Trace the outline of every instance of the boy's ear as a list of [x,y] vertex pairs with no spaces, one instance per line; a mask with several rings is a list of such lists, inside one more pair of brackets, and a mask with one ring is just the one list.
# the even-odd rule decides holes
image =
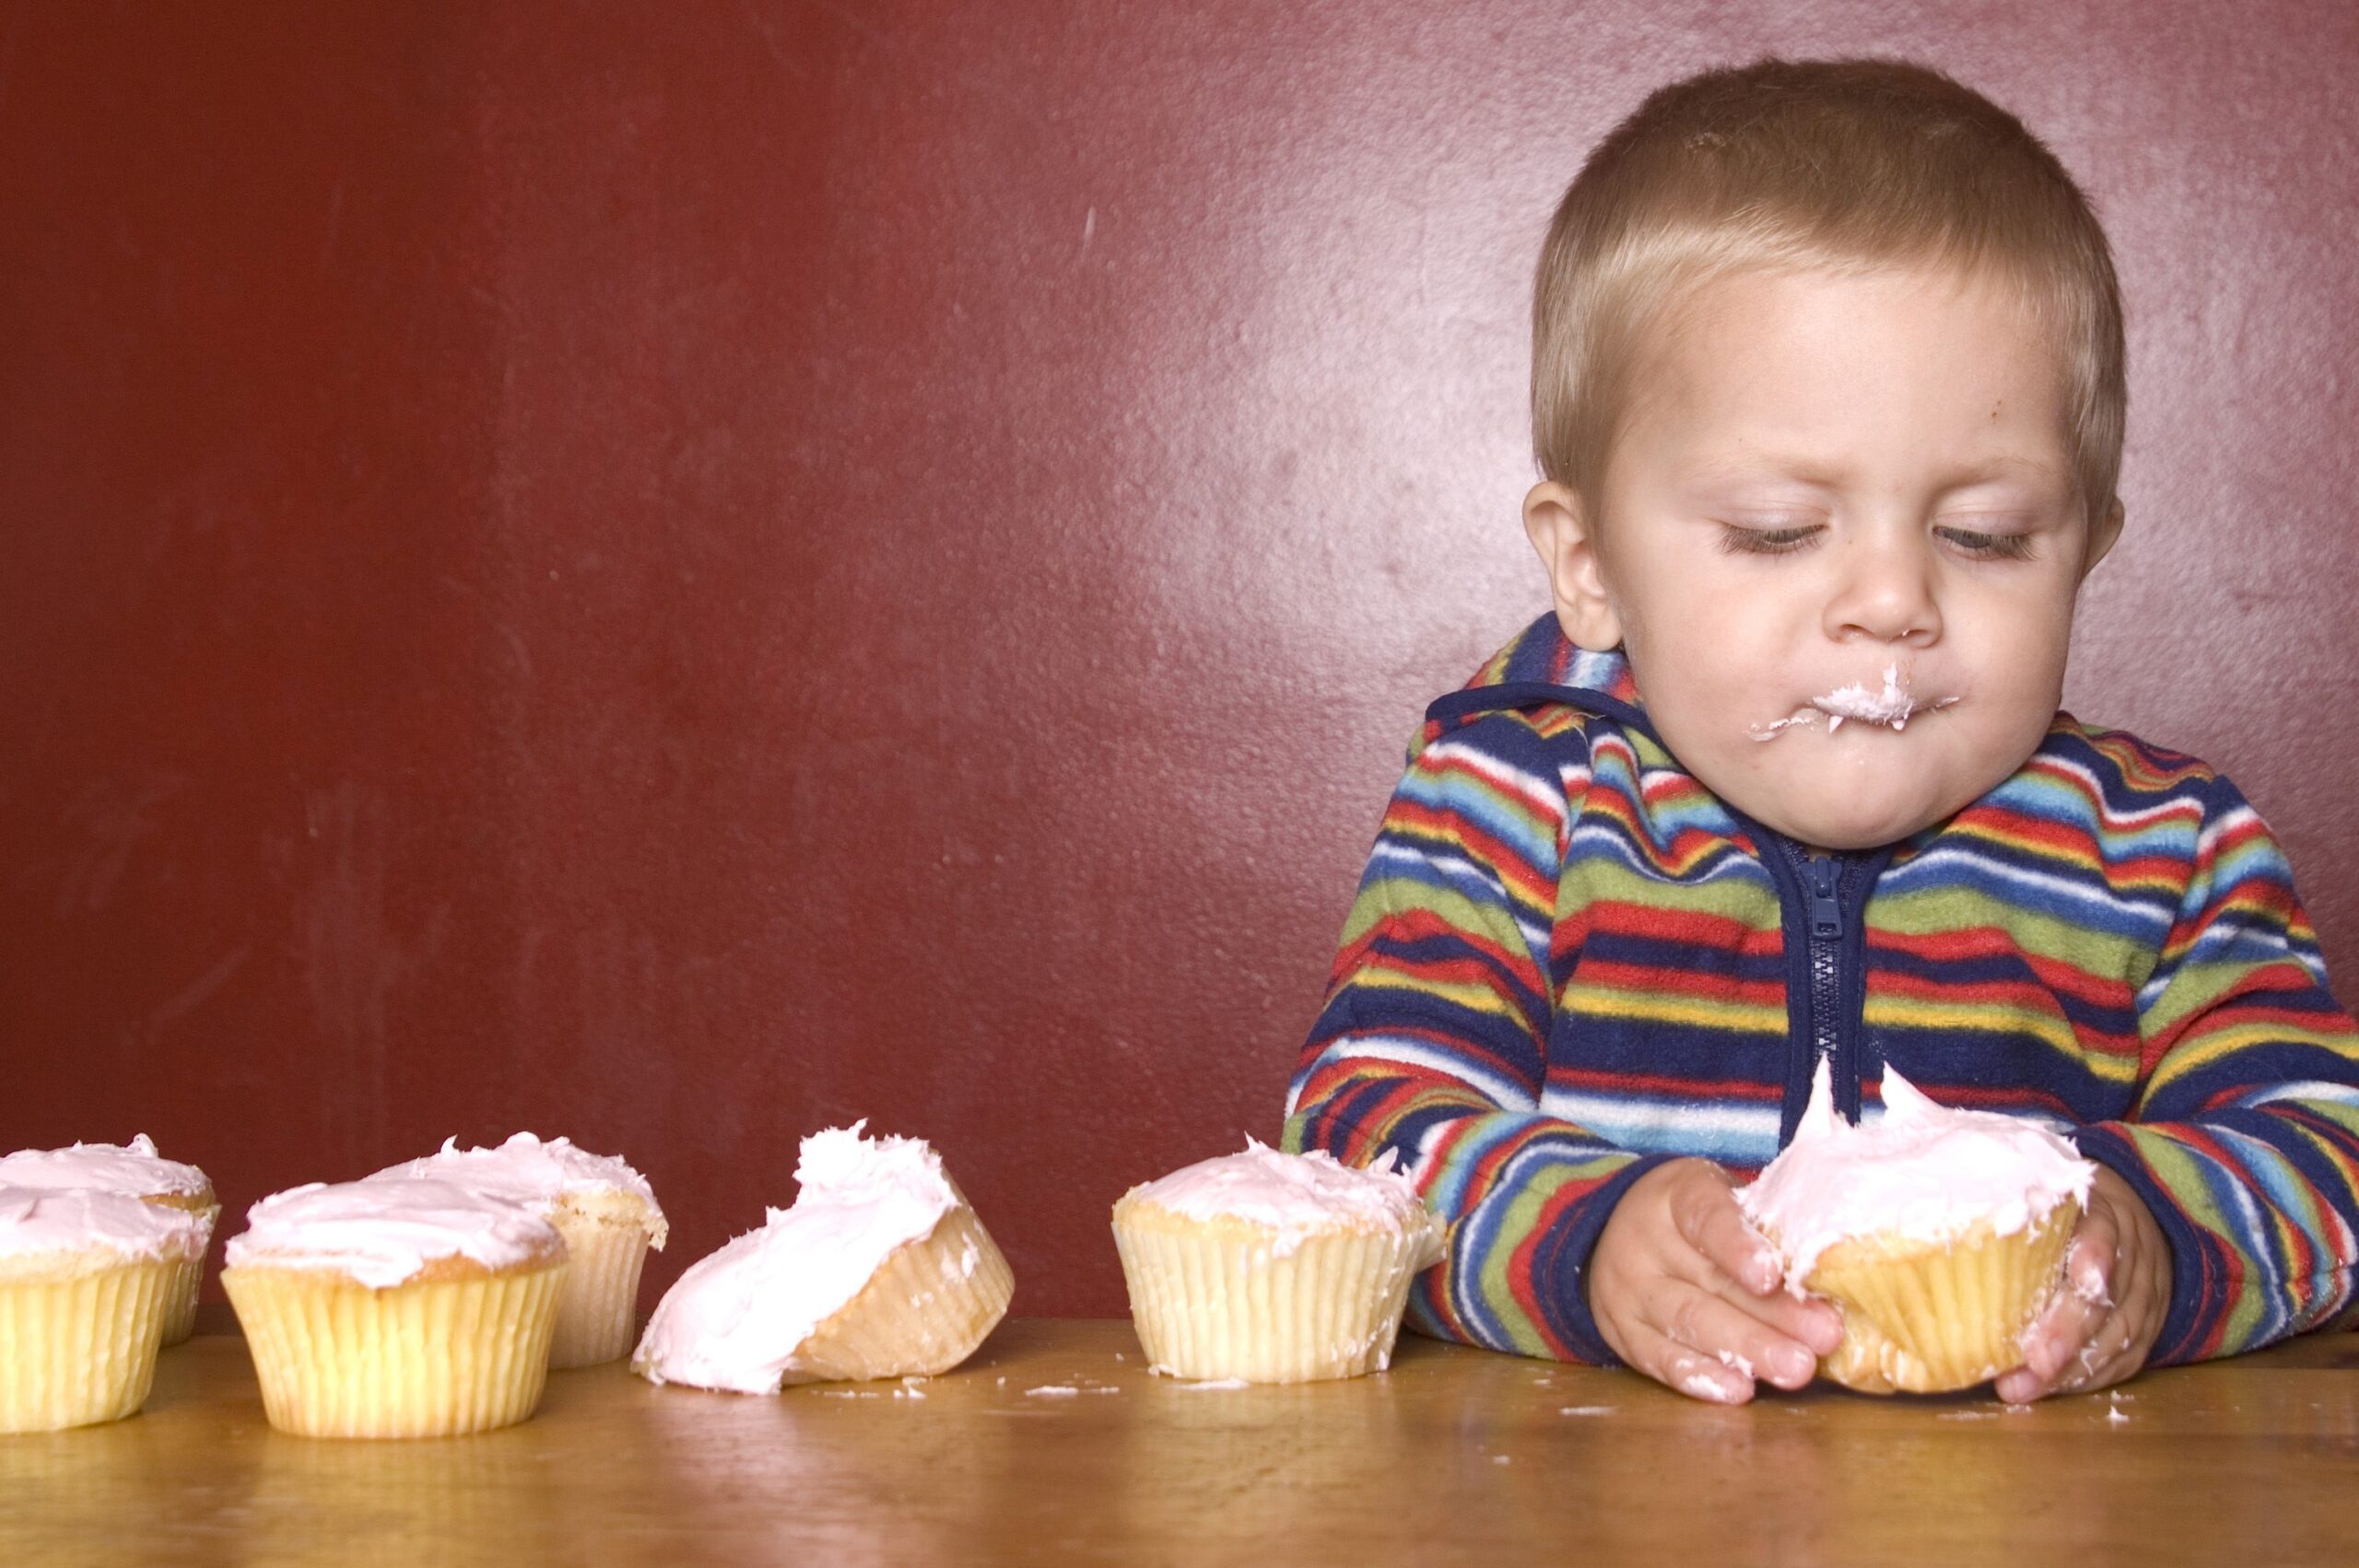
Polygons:
[[1562,483],[1548,480],[1531,489],[1523,505],[1524,527],[1550,578],[1557,617],[1567,636],[1579,647],[1594,651],[1608,651],[1621,644],[1623,632],[1620,617],[1610,600],[1596,546],[1594,525],[1575,491]]
[[2118,541],[2123,527],[2125,516],[2124,505],[2118,496],[2110,501],[2105,515],[2093,525],[2089,536],[2081,574],[2083,580]]

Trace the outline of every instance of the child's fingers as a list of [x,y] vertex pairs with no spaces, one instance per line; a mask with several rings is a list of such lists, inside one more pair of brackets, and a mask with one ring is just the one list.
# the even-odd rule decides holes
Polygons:
[[1795,1297],[1781,1292],[1769,1296],[1748,1299],[1744,1308],[1779,1333],[1802,1344],[1816,1356],[1831,1355],[1841,1342],[1844,1326],[1839,1312],[1825,1300],[1815,1297]]
[[1740,1404],[1751,1400],[1755,1391],[1755,1378],[1736,1367],[1722,1363],[1716,1357],[1677,1343],[1668,1336],[1651,1328],[1640,1328],[1629,1360],[1632,1365],[1672,1388],[1695,1398],[1723,1404]]
[[[1707,1293],[1734,1304],[1742,1312],[1813,1356],[1831,1353],[1841,1340],[1840,1316],[1824,1301],[1792,1296],[1782,1289],[1782,1267],[1768,1242],[1745,1220],[1735,1200],[1732,1182],[1719,1167],[1704,1164],[1672,1198],[1672,1214],[1680,1237],[1693,1251],[1696,1269],[1674,1270]],[[1797,1387],[1808,1378],[1808,1372],[1783,1387]]]
[[1752,1309],[1760,1305],[1749,1299],[1740,1304],[1697,1289],[1678,1293],[1662,1329],[1672,1343],[1705,1353],[1750,1380],[1756,1377],[1788,1390],[1802,1387],[1816,1374],[1816,1357],[1809,1344],[1766,1323]]
[[2027,1403],[2050,1395],[2083,1393],[2102,1389],[2134,1375],[2143,1364],[2143,1357],[2122,1313],[2107,1312],[2058,1375],[2047,1377],[2025,1365],[2000,1378],[1994,1391],[2007,1403]]
[[2083,1220],[2067,1252],[2064,1268],[2064,1292],[2089,1305],[2108,1308],[2113,1305],[2110,1288],[2113,1273],[2120,1254],[2122,1239],[2110,1213],[2101,1209],[2094,1211]]
[[1765,1238],[1746,1222],[1736,1202],[1731,1179],[1716,1166],[1705,1166],[1673,1196],[1672,1214],[1683,1240],[1726,1276],[1754,1295],[1766,1295],[1779,1289],[1781,1271],[1775,1251]]
[[2118,1347],[2101,1342],[2110,1324],[2126,1346],[2127,1335],[2119,1333],[2109,1285],[2119,1237],[2113,1221],[2102,1209],[2094,1208],[2082,1218],[2066,1255],[2061,1289],[2023,1338],[2024,1365],[2001,1377],[1995,1391],[2009,1403],[2025,1403],[2052,1393],[2104,1385],[2099,1375],[2118,1358]]

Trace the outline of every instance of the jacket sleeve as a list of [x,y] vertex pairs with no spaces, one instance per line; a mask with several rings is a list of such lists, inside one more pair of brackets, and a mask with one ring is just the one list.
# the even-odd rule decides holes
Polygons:
[[2359,1211],[2359,1034],[2330,991],[2312,928],[2296,897],[2286,859],[2256,812],[2225,779],[2210,779],[2191,873],[2156,969],[2140,991],[2140,1092],[2130,1117],[2080,1129],[2082,1153],[2117,1171],[2139,1192],[2174,1250],[2171,1308],[2151,1360],[2163,1364],[2237,1353],[2332,1321],[2352,1305]]
[[1623,1190],[1661,1157],[1636,1155],[1540,1109],[1556,966],[1570,961],[1557,893],[1568,822],[1588,784],[1588,749],[1573,715],[1559,709],[1552,721],[1518,712],[1488,714],[1442,734],[1430,728],[1390,802],[1347,920],[1324,1005],[1303,1048],[1287,1100],[1286,1149],[1320,1149],[1362,1165],[1392,1149],[1449,1232],[1445,1258],[1413,1286],[1408,1317],[1423,1332],[1490,1348],[1603,1363],[1614,1360],[1587,1307],[1588,1258]]

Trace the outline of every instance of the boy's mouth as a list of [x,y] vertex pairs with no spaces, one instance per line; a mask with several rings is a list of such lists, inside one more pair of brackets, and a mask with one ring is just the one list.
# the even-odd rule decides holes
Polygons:
[[1823,714],[1831,736],[1848,720],[1887,727],[1897,732],[1905,730],[1912,716],[1948,708],[1959,700],[1954,696],[1922,701],[1913,695],[1895,661],[1884,671],[1880,689],[1871,691],[1864,684],[1853,683],[1816,696],[1787,717],[1767,724],[1750,725],[1749,732],[1755,741],[1771,741],[1790,726],[1814,724]]

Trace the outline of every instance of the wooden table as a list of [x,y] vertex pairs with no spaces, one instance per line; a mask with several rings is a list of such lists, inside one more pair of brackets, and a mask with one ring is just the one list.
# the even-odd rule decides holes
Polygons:
[[1931,1563],[2329,1562],[2359,1548],[2359,1336],[2318,1336],[2236,1362],[2149,1375],[2124,1392],[2009,1411],[1985,1398],[1873,1399],[1827,1388],[1726,1410],[1693,1403],[1625,1374],[1568,1368],[1405,1339],[1391,1374],[1350,1382],[1242,1389],[1195,1388],[1148,1375],[1126,1321],[1023,1320],[1007,1324],[959,1371],[921,1385],[799,1387],[774,1400],[651,1387],[616,1365],[554,1375],[539,1415],[525,1425],[474,1438],[410,1442],[306,1442],[267,1429],[241,1340],[216,1333],[166,1352],[146,1412],[112,1426],[0,1439],[0,1564],[185,1561],[252,1563],[617,1562],[1440,1562]]

